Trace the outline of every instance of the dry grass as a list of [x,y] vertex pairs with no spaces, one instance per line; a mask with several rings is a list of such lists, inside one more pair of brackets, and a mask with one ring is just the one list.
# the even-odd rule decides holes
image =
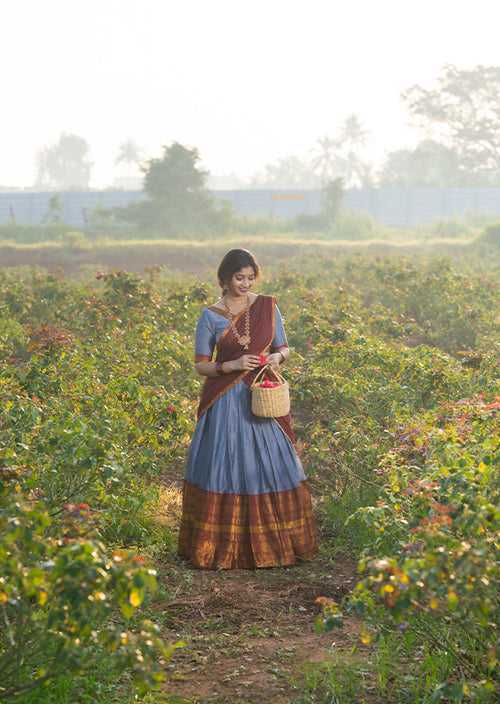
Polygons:
[[359,248],[390,245],[396,248],[407,247],[461,246],[471,244],[475,238],[440,237],[406,237],[402,234],[395,233],[394,238],[376,238],[359,240],[347,239],[328,239],[320,237],[300,237],[290,233],[268,236],[253,236],[237,234],[222,238],[206,239],[201,240],[191,239],[113,239],[104,237],[94,240],[84,240],[71,244],[59,241],[50,241],[30,243],[17,243],[11,240],[0,240],[0,247],[8,250],[27,251],[47,250],[58,251],[79,251],[142,248],[199,249],[240,245],[242,241],[252,246],[261,245],[269,246],[276,245],[285,246],[322,247],[329,249],[338,247],[343,248]]
[[421,238],[385,240],[380,238],[368,240],[328,240],[316,238],[300,238],[288,236],[248,236],[243,235],[211,240],[102,240],[94,242],[78,242],[71,245],[55,242],[0,245],[0,267],[39,267],[51,273],[79,277],[98,270],[125,270],[142,274],[153,266],[162,266],[170,272],[181,272],[200,276],[214,270],[227,250],[233,247],[244,247],[253,251],[264,268],[286,262],[293,258],[301,258],[312,254],[316,257],[348,256],[361,253],[371,257],[384,256],[446,255],[460,258],[469,257],[471,240],[447,238]]
[[182,492],[178,485],[171,483],[160,487],[159,503],[155,515],[157,522],[162,525],[174,530],[178,529],[181,517],[182,503]]

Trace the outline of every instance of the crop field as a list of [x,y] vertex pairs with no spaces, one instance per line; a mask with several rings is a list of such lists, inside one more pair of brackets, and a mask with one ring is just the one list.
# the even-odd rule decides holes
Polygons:
[[[39,704],[164,702],[192,704],[397,704],[496,701],[498,633],[498,433],[499,273],[497,226],[482,237],[351,241],[248,236],[217,241],[87,241],[75,236],[63,242],[1,243],[0,252],[0,703]],[[222,255],[233,246],[249,246],[263,266],[264,276],[256,291],[275,295],[284,319],[292,355],[282,369],[291,387],[293,421],[306,474],[310,479],[321,550],[315,561],[288,568],[210,572],[189,569],[176,555],[183,473],[202,381],[193,368],[194,326],[202,308],[218,298],[214,272]]]

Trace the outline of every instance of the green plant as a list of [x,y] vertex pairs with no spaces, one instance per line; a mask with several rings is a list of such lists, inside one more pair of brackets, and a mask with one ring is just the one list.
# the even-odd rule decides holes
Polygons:
[[138,629],[131,629],[117,617],[117,611],[126,621],[131,618],[148,593],[156,589],[156,571],[141,564],[143,559],[124,552],[109,554],[105,546],[93,535],[92,510],[87,504],[67,504],[57,527],[41,502],[30,496],[24,496],[18,479],[23,468],[3,466],[0,470],[0,613],[3,628],[0,632],[0,698],[8,702],[20,694],[48,684],[69,672],[81,673],[92,669],[102,650],[111,655],[118,671],[129,670],[141,692],[156,686],[164,679],[158,658],[169,659],[181,642],[166,647],[158,636],[159,630],[151,621],[144,620],[138,624]]
[[174,235],[217,228],[225,231],[231,225],[232,209],[227,203],[217,204],[206,188],[205,183],[208,172],[200,170],[197,163],[200,157],[197,150],[185,147],[177,142],[164,147],[162,157],[149,160],[141,169],[144,173],[144,191],[147,199],[132,203],[124,208],[113,208],[113,214],[124,221],[137,224],[145,229],[160,230]]
[[365,575],[358,585],[352,600],[353,607],[366,617],[374,631],[395,628],[404,628],[417,634],[422,641],[431,643],[435,651],[449,653],[457,676],[435,683],[435,696],[457,701],[471,694],[487,702],[495,689],[493,675],[497,662],[498,585],[499,567],[495,543],[500,521],[498,510],[500,487],[498,480],[499,443],[493,432],[495,426],[494,417],[500,408],[500,398],[487,403],[480,397],[443,406],[437,414],[429,414],[402,431],[398,437],[399,446],[388,452],[379,465],[386,481],[382,495],[375,506],[360,508],[357,512],[372,528],[376,537],[364,551],[360,569]]

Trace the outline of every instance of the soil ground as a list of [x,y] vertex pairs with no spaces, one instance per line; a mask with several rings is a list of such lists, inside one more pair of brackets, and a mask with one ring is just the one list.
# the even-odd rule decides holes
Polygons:
[[[320,549],[320,555],[313,560],[288,567],[265,568],[254,570],[201,570],[190,567],[183,559],[177,557],[156,565],[160,579],[169,595],[168,601],[155,603],[155,620],[162,622],[162,636],[166,642],[184,641],[186,646],[176,651],[167,669],[169,679],[164,688],[165,692],[179,697],[178,701],[199,704],[288,704],[299,700],[303,669],[308,664],[327,660],[339,650],[347,651],[355,644],[359,647],[358,626],[354,619],[347,619],[343,628],[324,633],[315,632],[315,621],[321,610],[315,599],[319,596],[325,596],[338,601],[353,588],[356,580],[356,561],[345,557],[333,560]],[[175,529],[180,516],[180,478],[169,477],[165,485],[165,512]]]
[[459,257],[467,254],[469,241],[433,238],[424,241],[404,239],[400,241],[368,240],[318,240],[291,238],[258,237],[242,235],[234,239],[197,241],[169,240],[160,241],[148,240],[136,242],[120,241],[80,248],[60,245],[56,243],[24,245],[11,245],[0,242],[0,267],[36,266],[44,268],[54,274],[74,276],[92,274],[99,270],[125,269],[129,271],[142,273],[154,266],[162,266],[173,272],[186,272],[201,275],[215,270],[221,258],[229,248],[236,246],[250,248],[264,267],[312,253],[311,248],[322,256],[338,256],[362,252],[373,255],[393,256],[410,255],[428,252]]

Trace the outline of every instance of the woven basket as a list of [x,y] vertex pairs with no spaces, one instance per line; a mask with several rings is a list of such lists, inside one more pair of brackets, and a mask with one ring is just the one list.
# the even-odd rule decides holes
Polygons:
[[[254,415],[262,417],[279,417],[287,415],[290,410],[290,404],[289,385],[279,372],[274,370],[270,365],[264,365],[254,379],[250,387],[252,396],[251,405],[251,409]],[[257,385],[261,376],[266,370],[272,372],[280,384],[278,386],[270,388],[264,388]]]

